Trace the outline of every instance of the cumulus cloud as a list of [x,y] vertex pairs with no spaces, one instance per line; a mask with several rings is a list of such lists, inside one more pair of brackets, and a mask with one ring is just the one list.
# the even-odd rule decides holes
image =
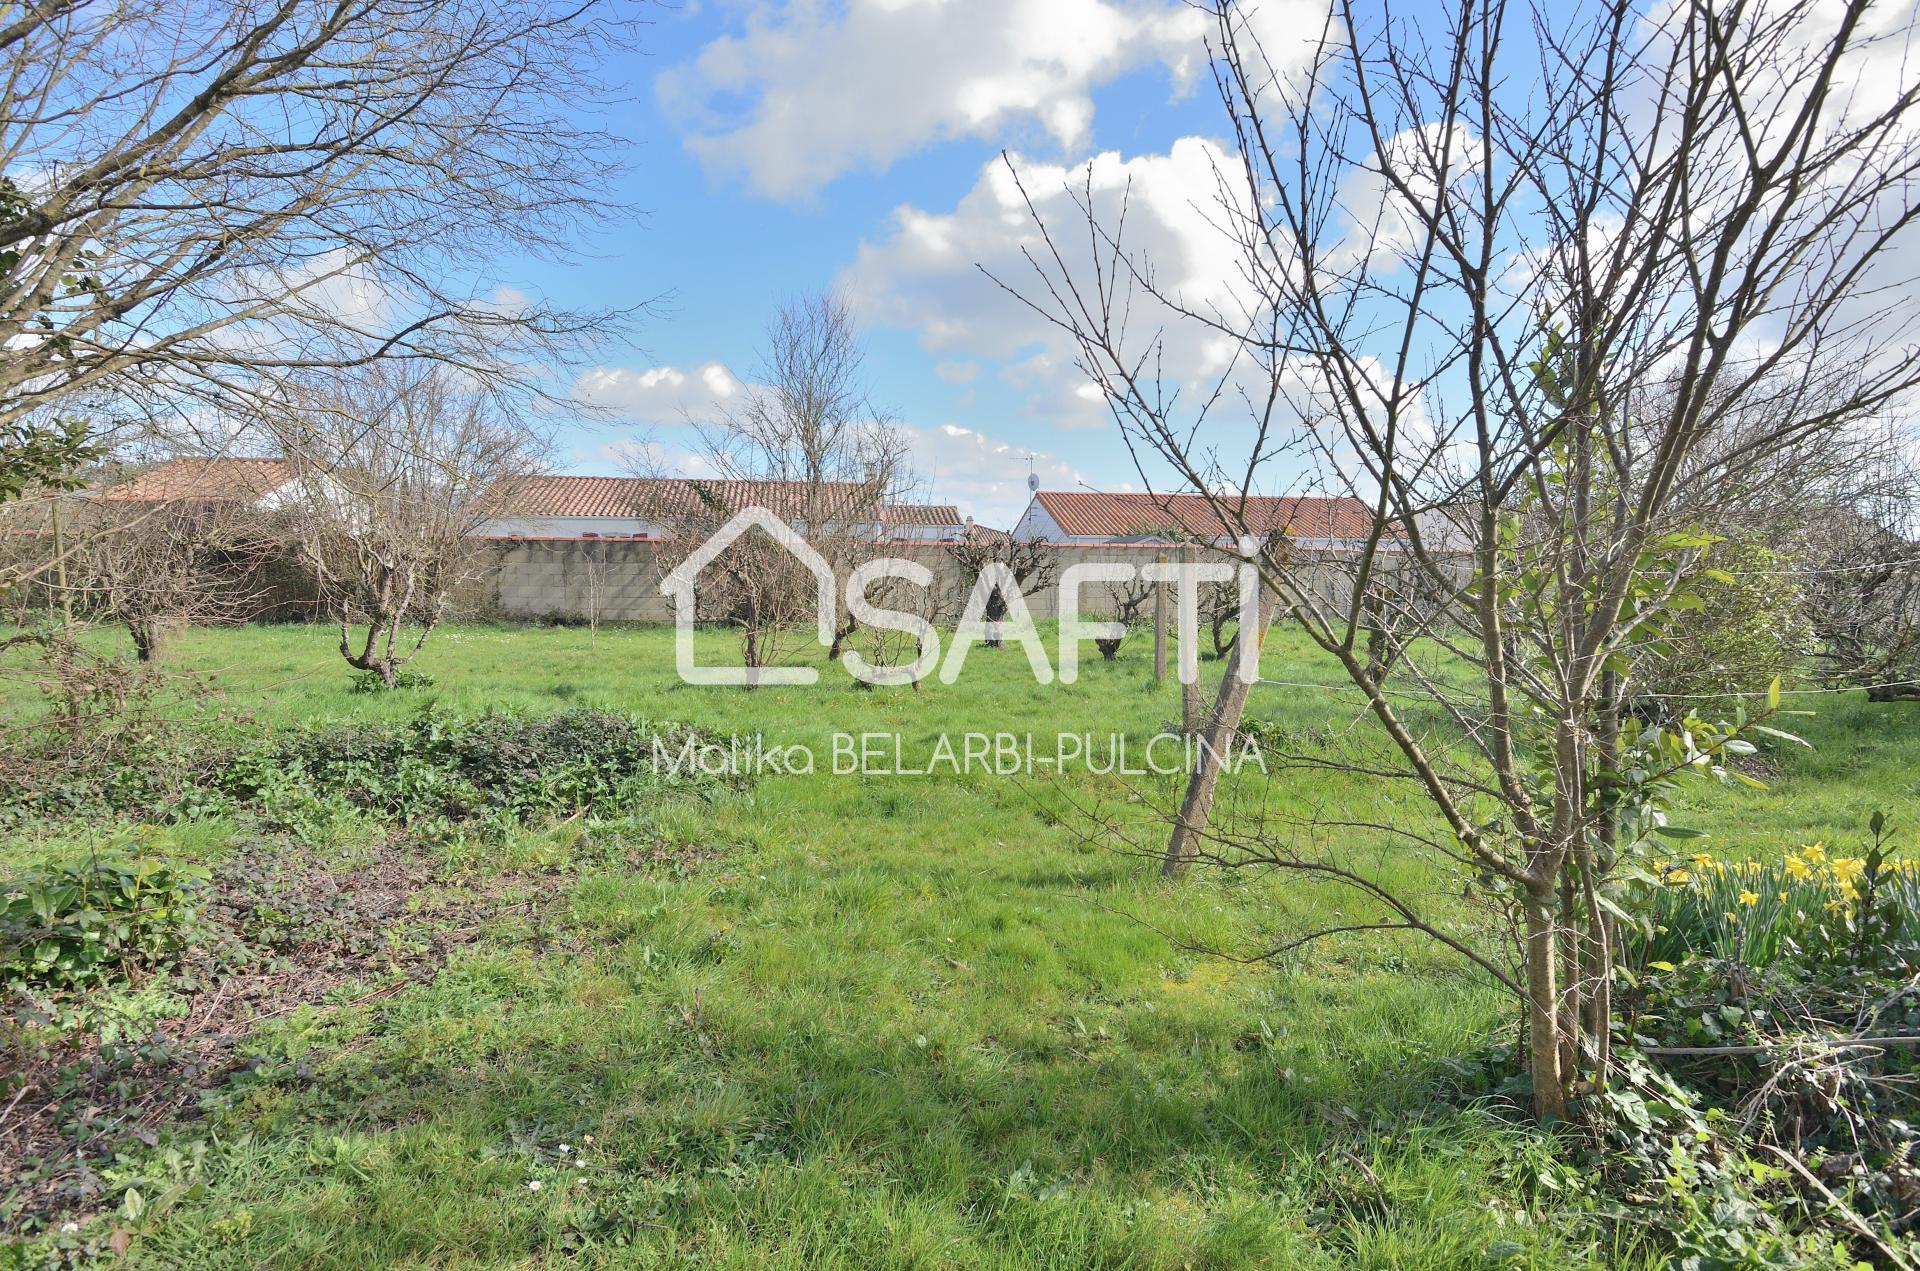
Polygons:
[[612,410],[642,424],[672,424],[709,419],[735,399],[745,388],[721,362],[711,361],[688,369],[666,366],[645,369],[600,367],[585,371],[575,384],[574,393],[582,402]]
[[[838,7],[816,0],[798,0],[783,7],[756,5],[739,31],[708,43],[691,63],[664,72],[658,82],[662,100],[690,129],[686,144],[708,169],[742,177],[759,193],[782,198],[804,197],[850,170],[878,170],[928,144],[967,136],[1002,143],[1042,133],[1066,155],[1085,149],[1093,133],[1093,89],[1129,71],[1153,65],[1165,66],[1176,92],[1183,92],[1204,65],[1207,15],[1178,0],[857,0]],[[1261,32],[1286,61],[1319,27],[1325,0],[1264,0],[1252,10]]]
[[[964,515],[972,515],[978,523],[999,529],[1010,529],[1031,499],[1027,484],[1029,450],[952,423],[929,427],[901,426],[911,443],[913,467],[922,487],[922,497],[956,504]],[[1050,453],[1032,454],[1032,471],[1040,477],[1044,489],[1075,488],[1088,479],[1086,474]]]
[[[899,207],[880,241],[864,243],[839,283],[867,321],[916,331],[923,347],[938,357],[997,360],[1001,379],[1022,392],[1031,415],[1060,427],[1098,426],[1108,418],[1101,394],[1075,362],[1075,351],[1062,334],[995,284],[1039,294],[1027,254],[1045,259],[1048,250],[1020,192],[1023,186],[1078,278],[1090,277],[1094,268],[1079,200],[1089,199],[1102,223],[1113,229],[1126,208],[1125,244],[1138,260],[1151,263],[1157,284],[1186,304],[1229,315],[1244,313],[1249,302],[1237,247],[1221,229],[1226,207],[1247,198],[1231,156],[1209,139],[1186,136],[1167,153],[1125,158],[1111,151],[1074,166],[1013,160],[1013,171],[999,159],[984,165],[973,188],[948,212]],[[1230,367],[1233,343],[1187,322],[1168,326],[1165,371],[1171,381],[1198,388]]]

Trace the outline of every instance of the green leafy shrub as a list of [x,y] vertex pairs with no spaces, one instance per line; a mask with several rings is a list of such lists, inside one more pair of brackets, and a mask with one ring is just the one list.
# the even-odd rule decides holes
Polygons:
[[244,750],[214,732],[179,730],[158,738],[147,748],[87,763],[23,764],[0,772],[0,821],[105,816],[126,812],[177,820],[249,811],[306,841],[324,841],[361,813],[405,822],[417,833],[481,825],[501,829],[537,816],[592,811],[613,816],[667,790],[701,793],[742,782],[682,761],[686,746],[706,744],[705,736],[683,725],[645,722],[620,713],[578,708],[547,715],[496,712],[464,719],[424,712],[403,723],[347,723],[297,730]]
[[352,723],[305,730],[235,761],[222,779],[227,794],[294,828],[331,804],[418,822],[507,824],[534,816],[592,810],[606,814],[631,809],[664,790],[717,787],[725,783],[721,777],[673,764],[688,743],[701,744],[701,735],[679,725],[654,725],[614,712],[574,709],[543,716],[498,712],[462,720],[425,713],[403,723]]
[[160,965],[180,952],[190,942],[208,882],[204,870],[154,859],[134,858],[37,869],[6,885],[0,917],[0,982],[13,989],[74,987],[94,983],[112,968]]
[[367,672],[352,680],[350,691],[360,694],[375,694],[398,690],[408,690],[432,687],[436,682],[435,677],[428,673],[409,670],[398,671],[393,682],[388,684],[377,672]]
[[1648,715],[1663,716],[1673,703],[1688,702],[1697,705],[1730,695],[1758,693],[1776,678],[1790,677],[1810,646],[1804,598],[1784,559],[1760,544],[1739,540],[1723,540],[1712,545],[1691,585],[1673,600],[1673,612],[1663,620],[1659,636],[1635,663],[1632,680],[1636,698]]

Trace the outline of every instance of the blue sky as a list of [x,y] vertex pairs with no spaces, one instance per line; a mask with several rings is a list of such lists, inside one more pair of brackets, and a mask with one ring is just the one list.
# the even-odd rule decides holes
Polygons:
[[[692,440],[682,412],[709,413],[715,390],[751,373],[765,320],[785,297],[836,285],[849,296],[866,332],[873,396],[913,431],[917,468],[932,494],[991,524],[1009,524],[1024,502],[1029,450],[1046,485],[1123,488],[1140,482],[1114,428],[1068,364],[1068,351],[974,270],[975,261],[1018,275],[1018,246],[1031,229],[1007,207],[990,171],[1003,147],[1016,152],[1032,186],[1058,200],[1072,168],[1099,155],[1107,183],[1131,180],[1145,214],[1143,242],[1180,272],[1205,271],[1180,205],[1196,196],[1195,139],[1218,136],[1220,115],[1202,60],[1198,15],[1177,0],[851,0],[841,4],[692,0],[681,8],[653,10],[643,49],[608,68],[630,93],[608,121],[633,142],[607,178],[607,198],[644,216],[601,237],[572,265],[525,264],[503,280],[567,306],[625,304],[667,293],[661,317],[643,322],[628,346],[606,349],[577,389],[619,412],[618,420],[566,431],[560,464],[575,472],[621,472],[624,448],[649,440],[668,466],[685,466]],[[1325,9],[1288,0],[1268,0],[1273,19],[1302,37]]]

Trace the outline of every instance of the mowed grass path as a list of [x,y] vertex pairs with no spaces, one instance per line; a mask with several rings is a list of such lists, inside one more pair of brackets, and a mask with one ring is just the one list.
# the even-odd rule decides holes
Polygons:
[[[1540,1143],[1485,1113],[1433,1099],[1438,1057],[1476,1050],[1508,1015],[1499,997],[1453,961],[1413,942],[1342,940],[1278,970],[1188,954],[1162,933],[1248,950],[1296,919],[1286,880],[1193,877],[1167,885],[1147,863],[1083,841],[1073,804],[1127,795],[1110,777],[774,776],[715,804],[668,804],[625,822],[529,832],[467,870],[548,865],[582,870],[543,931],[504,929],[426,984],[377,1003],[297,1012],[262,1029],[258,1054],[305,1064],[306,1079],[259,1084],[193,1128],[212,1142],[204,1190],[147,1222],[134,1254],[146,1266],[619,1265],[921,1267],[1244,1266],[1616,1266],[1648,1260],[1636,1247],[1588,1248],[1551,1206],[1530,1212],[1521,1190]],[[417,664],[438,683],[400,694],[353,695],[324,629],[284,627],[187,633],[169,658],[216,675],[224,707],[273,728],[318,719],[592,705],[816,746],[827,761],[834,732],[897,732],[924,751],[942,730],[1150,735],[1178,715],[1177,689],[1151,686],[1149,640],[1135,640],[1115,664],[1085,661],[1079,685],[1034,685],[1020,652],[975,650],[960,684],[866,692],[830,670],[817,688],[693,689],[676,682],[667,633],[470,627],[439,632]],[[1875,805],[1912,827],[1920,812],[1919,713],[1840,700],[1804,728],[1821,749],[1791,757],[1771,794],[1702,793],[1696,817],[1729,853],[1852,836]],[[1353,720],[1351,694],[1261,684],[1251,710],[1302,729]],[[1277,801],[1399,800],[1404,817],[1425,815],[1407,795],[1323,777],[1313,790],[1265,792]],[[1276,637],[1263,673],[1291,685],[1335,679],[1302,645]],[[622,842],[667,841],[698,854],[684,871],[623,863]]]

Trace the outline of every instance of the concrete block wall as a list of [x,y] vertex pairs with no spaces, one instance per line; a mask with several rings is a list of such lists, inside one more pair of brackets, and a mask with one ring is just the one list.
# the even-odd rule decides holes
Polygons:
[[[502,541],[494,546],[496,562],[469,593],[464,607],[473,612],[491,611],[502,617],[536,619],[665,622],[673,619],[673,605],[658,588],[667,568],[660,542],[627,540],[533,539]],[[971,583],[949,548],[936,544],[890,543],[882,553],[916,561],[931,570],[940,599],[936,612],[942,620],[956,619]],[[1299,576],[1307,589],[1330,608],[1344,607],[1353,590],[1353,558],[1348,554],[1324,552],[1303,559]],[[1149,564],[1162,554],[1177,560],[1178,550],[1156,545],[1062,545],[1056,546],[1056,571],[1076,562]],[[1025,597],[1035,620],[1057,618],[1058,588],[1051,586]]]
[[583,619],[593,615],[605,621],[666,621],[672,618],[671,602],[658,591],[661,576],[658,543],[624,540],[553,540],[512,541],[499,548],[492,589],[493,608],[505,617]]

